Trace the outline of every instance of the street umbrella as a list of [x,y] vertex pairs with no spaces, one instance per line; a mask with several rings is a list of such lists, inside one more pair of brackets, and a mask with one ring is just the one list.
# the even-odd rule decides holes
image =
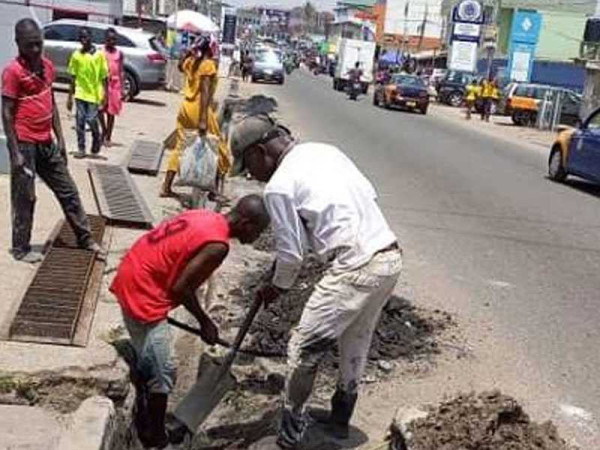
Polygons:
[[200,33],[216,33],[219,28],[209,17],[191,10],[182,10],[168,17],[167,22],[167,26],[170,28],[174,28],[181,31],[186,31],[199,34]]

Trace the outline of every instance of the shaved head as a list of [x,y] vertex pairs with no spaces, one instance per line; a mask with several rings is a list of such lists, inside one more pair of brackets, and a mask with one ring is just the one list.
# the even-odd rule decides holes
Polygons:
[[15,26],[15,38],[20,56],[26,60],[32,67],[40,67],[43,48],[43,39],[41,30],[37,22],[30,18],[26,18],[18,21]]
[[20,35],[22,35],[25,33],[35,31],[40,31],[40,28],[37,22],[30,18],[25,18],[18,21],[15,26],[15,37],[18,39]]
[[244,197],[238,201],[236,205],[227,216],[232,230],[232,237],[236,238],[243,243],[250,243],[255,241],[269,224],[270,220],[269,215],[266,209],[263,199],[260,195],[253,194]]

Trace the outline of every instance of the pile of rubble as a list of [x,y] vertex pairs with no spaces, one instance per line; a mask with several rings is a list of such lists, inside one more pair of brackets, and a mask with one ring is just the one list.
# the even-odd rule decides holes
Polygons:
[[477,395],[473,393],[459,396],[438,406],[423,417],[406,424],[396,423],[392,426],[392,441],[390,448],[394,450],[442,450],[573,450],[559,435],[554,425],[550,422],[539,424],[532,421],[515,399],[495,391]]

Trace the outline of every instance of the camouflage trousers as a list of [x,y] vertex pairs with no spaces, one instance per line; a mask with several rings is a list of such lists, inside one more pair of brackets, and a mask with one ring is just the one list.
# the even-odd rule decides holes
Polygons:
[[36,144],[19,142],[19,151],[26,161],[23,168],[11,171],[12,234],[13,253],[28,253],[31,249],[30,244],[36,198],[35,187],[35,178],[37,174],[53,192],[59,202],[68,222],[74,231],[80,245],[84,246],[90,242],[91,238],[89,223],[81,202],[77,188],[69,173],[63,157],[54,143]]

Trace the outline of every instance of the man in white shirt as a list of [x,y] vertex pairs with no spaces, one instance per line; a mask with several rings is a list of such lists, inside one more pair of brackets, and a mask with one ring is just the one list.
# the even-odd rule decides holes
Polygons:
[[294,448],[301,440],[305,425],[304,406],[311,393],[318,366],[325,352],[338,344],[340,353],[340,374],[330,414],[323,420],[329,432],[341,439],[348,436],[349,424],[357,398],[358,386],[363,374],[372,337],[383,307],[394,290],[402,268],[402,252],[378,205],[375,189],[349,158],[338,149],[328,144],[295,142],[289,131],[265,115],[245,117],[234,129],[231,140],[236,173],[246,169],[259,181],[267,182],[264,198],[275,235],[277,257],[273,279],[259,290],[258,294],[267,305],[292,286],[301,268],[303,260],[309,249],[329,264],[322,280],[317,283],[288,344],[289,373],[286,385],[285,405],[277,443],[281,448]]

